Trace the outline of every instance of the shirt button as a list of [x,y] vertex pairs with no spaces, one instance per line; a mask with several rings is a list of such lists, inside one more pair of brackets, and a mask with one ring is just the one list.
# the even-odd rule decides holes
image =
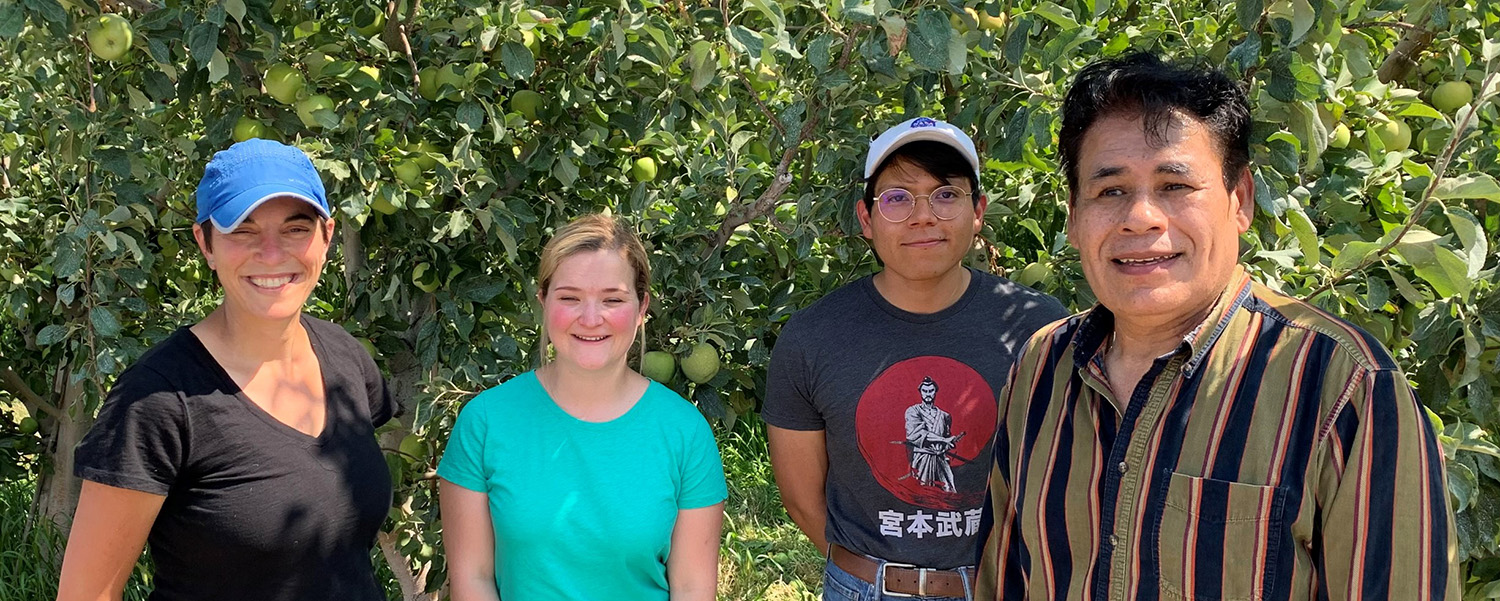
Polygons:
[[1113,547],[1117,547],[1119,544],[1117,535],[1111,534],[1109,538],[1110,545]]
[[1125,474],[1128,470],[1128,464],[1122,460],[1117,466],[1118,471],[1122,474]]

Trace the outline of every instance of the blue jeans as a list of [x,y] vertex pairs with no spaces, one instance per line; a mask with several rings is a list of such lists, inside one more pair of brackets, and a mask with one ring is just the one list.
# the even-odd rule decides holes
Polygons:
[[[925,601],[972,601],[973,593],[973,583],[969,580],[966,572],[961,572],[965,580],[966,597],[900,597],[880,594],[883,582],[869,583],[841,569],[830,561],[826,562],[822,600],[827,601],[910,601],[914,600]],[[876,573],[883,573],[883,569]]]

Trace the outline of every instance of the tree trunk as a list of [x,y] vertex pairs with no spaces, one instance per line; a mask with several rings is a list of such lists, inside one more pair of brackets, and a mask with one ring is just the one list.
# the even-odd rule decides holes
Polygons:
[[53,522],[65,536],[69,532],[82,481],[74,475],[75,448],[94,421],[94,415],[83,406],[84,389],[82,381],[72,381],[69,370],[65,364],[58,371],[54,392],[58,395],[56,405],[65,417],[51,420],[51,435],[45,456],[49,461],[39,478],[37,505],[41,514]]
[[1415,59],[1422,52],[1431,45],[1435,36],[1433,32],[1421,27],[1407,29],[1392,51],[1382,63],[1377,72],[1378,79],[1385,83],[1395,82],[1404,80],[1417,65]]

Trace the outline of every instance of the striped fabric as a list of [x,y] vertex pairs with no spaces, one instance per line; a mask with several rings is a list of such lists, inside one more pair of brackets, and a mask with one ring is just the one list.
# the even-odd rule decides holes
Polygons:
[[1033,600],[1431,600],[1460,598],[1453,527],[1444,478],[1444,458],[1426,414],[1388,352],[1370,335],[1315,308],[1252,282],[1241,268],[1207,319],[1175,351],[1156,360],[1128,401],[1113,398],[1101,362],[1114,317],[1102,306],[1044,328],[1033,337],[1002,395],[988,517],[994,525],[982,554],[976,599]]

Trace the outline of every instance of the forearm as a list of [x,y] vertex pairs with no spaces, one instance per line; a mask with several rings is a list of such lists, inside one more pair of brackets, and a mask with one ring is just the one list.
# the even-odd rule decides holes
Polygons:
[[474,576],[467,577],[454,577],[450,582],[450,592],[452,601],[499,601],[499,596],[493,579]]
[[828,554],[828,542],[826,536],[826,527],[827,515],[826,504],[821,495],[815,502],[806,499],[802,504],[784,503],[789,516],[797,526],[811,541],[820,553]]

